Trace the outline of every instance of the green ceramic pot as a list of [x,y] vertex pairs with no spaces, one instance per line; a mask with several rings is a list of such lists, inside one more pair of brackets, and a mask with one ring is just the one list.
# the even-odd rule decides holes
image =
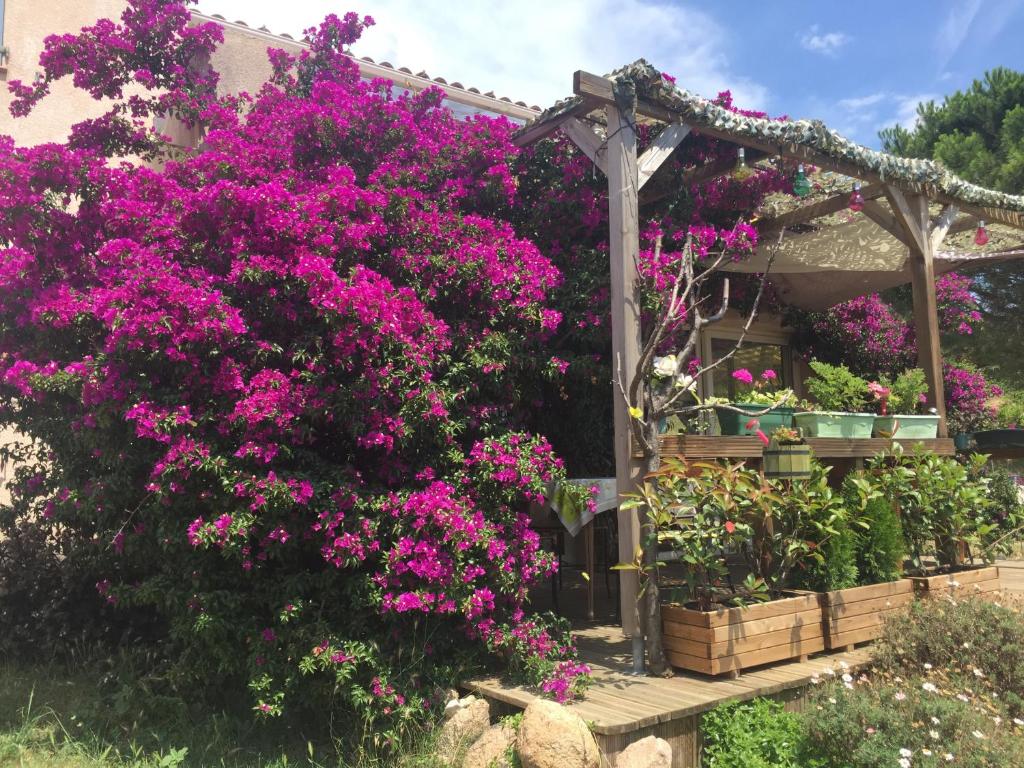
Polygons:
[[890,415],[888,416],[876,416],[874,420],[874,436],[882,438],[905,439],[936,439],[940,419],[938,415]]
[[[782,407],[756,417],[746,415],[722,408],[715,408],[720,428],[722,436],[740,436],[755,435],[758,428],[767,435],[779,427],[791,427],[794,409]],[[765,409],[765,405],[746,403],[736,403],[731,405],[748,413],[756,413]],[[757,418],[759,424],[751,429],[745,427],[752,418]]]
[[800,430],[804,437],[860,439],[871,438],[875,418],[874,414],[864,413],[823,412],[813,411],[794,414],[793,418],[795,427]]

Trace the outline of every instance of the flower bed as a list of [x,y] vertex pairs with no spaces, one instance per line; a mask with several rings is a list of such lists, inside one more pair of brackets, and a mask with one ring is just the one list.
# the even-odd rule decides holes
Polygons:
[[901,579],[896,581],[849,588],[823,593],[822,598],[825,648],[832,650],[847,648],[859,643],[877,639],[880,635],[884,619],[913,601],[914,585],[910,579]]
[[820,594],[807,593],[750,606],[704,611],[673,605],[663,605],[662,612],[664,643],[668,659],[676,667],[711,675],[727,673],[737,675],[744,669],[764,664],[796,658],[804,658],[825,648],[821,618],[822,604]]

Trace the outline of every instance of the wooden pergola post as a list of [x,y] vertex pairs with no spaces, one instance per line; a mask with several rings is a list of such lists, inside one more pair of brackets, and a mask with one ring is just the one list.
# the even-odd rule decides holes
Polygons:
[[[610,305],[611,309],[614,412],[614,439],[617,487],[620,497],[633,489],[640,475],[640,462],[632,457],[629,408],[619,388],[619,382],[626,383],[636,370],[641,342],[640,310],[635,290],[639,252],[639,220],[637,142],[635,130],[635,93],[630,82],[616,86],[616,103],[606,105],[607,129],[607,154],[606,159],[609,195]],[[637,601],[639,579],[636,571],[620,571],[620,606],[624,634],[636,638],[641,636]],[[639,542],[639,522],[637,510],[618,511],[619,559],[623,564],[633,562]]]
[[934,251],[948,228],[942,229],[946,217],[942,217],[933,233],[929,216],[928,199],[924,194],[906,194],[897,188],[887,185],[886,194],[894,215],[905,235],[904,241],[908,244],[912,283],[913,312],[918,350],[918,365],[924,372],[929,388],[928,405],[936,409],[940,417],[938,437],[947,437],[946,413],[936,294],[935,290]]

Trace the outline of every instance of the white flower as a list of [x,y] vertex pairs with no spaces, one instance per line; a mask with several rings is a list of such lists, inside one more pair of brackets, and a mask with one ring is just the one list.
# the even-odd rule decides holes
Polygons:
[[993,720],[994,720],[995,725],[999,726],[1002,722],[1002,718],[999,716],[994,716]]
[[970,643],[968,642],[964,642],[961,646],[965,649],[969,649],[970,647]]
[[900,757],[898,761],[900,768],[910,768],[911,763],[910,759],[904,757]]
[[949,762],[953,761],[954,757],[952,753],[947,753],[944,755],[944,759],[948,762]]
[[921,686],[924,691],[933,693],[937,691],[937,687],[932,683],[926,682]]
[[902,701],[906,699],[906,694],[901,691],[899,691],[894,694],[894,699],[897,701]]
[[901,677],[897,676],[895,677],[894,678],[894,682],[898,683],[902,683],[903,681]]
[[912,751],[906,748],[902,748],[898,751],[902,757],[908,758],[912,756]]
[[924,756],[930,756],[932,755],[932,751],[924,747],[921,751]]
[[848,670],[850,665],[846,662],[841,660],[839,662],[839,667],[844,670]]
[[695,379],[691,376],[687,375],[682,375],[676,379],[675,385],[678,387],[688,391],[691,391],[695,389],[696,383]]
[[973,736],[978,739],[984,739],[985,737],[984,733],[978,730],[975,730],[971,732]]
[[929,670],[933,669],[933,665],[930,663],[924,663],[923,667],[925,670]]
[[1020,718],[1014,718],[1013,721],[1014,724],[1020,726],[1024,726],[1024,721]]
[[835,671],[831,668],[827,668],[824,670],[824,674],[831,676],[835,676]]
[[676,356],[673,354],[654,358],[653,370],[656,375],[663,377],[672,376],[676,370]]
[[837,702],[835,698],[830,697],[829,699],[829,703],[834,704],[838,703]]
[[841,679],[846,683],[850,683],[854,680],[853,679],[851,675],[847,673],[844,673]]
[[929,731],[929,736],[934,740],[938,740],[940,737],[940,733],[933,729]]
[[844,682],[844,687],[848,689],[852,690],[854,687],[852,682]]
[[969,701],[969,697],[962,693],[958,693],[956,696],[957,699],[964,702],[968,702]]
[[821,683],[821,680],[817,673],[816,673],[812,675],[810,679],[811,683],[816,685]]
[[939,718],[932,716],[931,719],[932,724],[937,725],[941,724]]
[[973,673],[976,677],[980,678],[984,678],[984,674],[979,668],[975,667],[973,669]]

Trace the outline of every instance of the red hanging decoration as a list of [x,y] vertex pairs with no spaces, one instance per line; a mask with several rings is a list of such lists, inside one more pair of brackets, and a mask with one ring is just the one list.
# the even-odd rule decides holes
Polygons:
[[864,208],[865,200],[861,191],[861,186],[860,182],[855,182],[849,199],[848,206],[849,209],[855,212],[859,212]]
[[987,244],[989,240],[989,237],[986,230],[984,221],[979,221],[979,225],[976,231],[974,242],[976,246],[983,246]]

